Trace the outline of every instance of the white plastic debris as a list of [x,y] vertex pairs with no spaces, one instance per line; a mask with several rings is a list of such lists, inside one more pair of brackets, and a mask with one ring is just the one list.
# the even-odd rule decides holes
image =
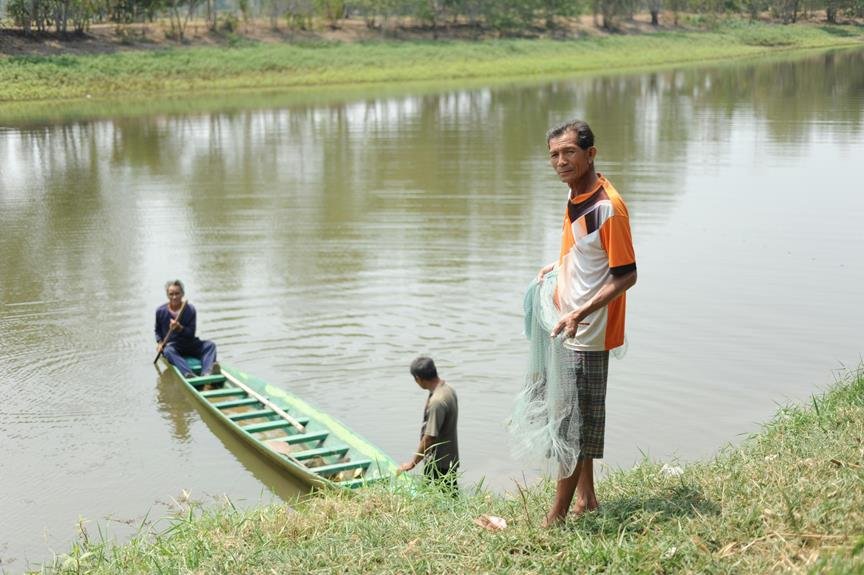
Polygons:
[[499,531],[507,528],[507,523],[505,519],[500,517],[485,514],[474,519],[474,523],[481,527],[490,531]]
[[661,474],[667,477],[677,477],[683,474],[684,472],[683,468],[676,466],[671,466],[664,463],[660,471]]

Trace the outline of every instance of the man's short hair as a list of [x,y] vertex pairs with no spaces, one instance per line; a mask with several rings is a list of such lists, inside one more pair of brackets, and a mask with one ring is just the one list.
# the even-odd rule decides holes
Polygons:
[[411,362],[410,371],[412,376],[418,379],[425,381],[433,380],[438,378],[437,370],[433,360],[429,357],[421,356]]
[[182,281],[178,279],[170,280],[165,284],[165,288],[166,294],[170,287],[175,286],[180,288],[181,293],[185,295],[185,289]]
[[581,120],[573,119],[550,129],[546,135],[547,147],[552,138],[557,138],[568,132],[574,132],[577,136],[577,144],[581,149],[586,150],[594,145],[594,135],[589,125],[585,122]]

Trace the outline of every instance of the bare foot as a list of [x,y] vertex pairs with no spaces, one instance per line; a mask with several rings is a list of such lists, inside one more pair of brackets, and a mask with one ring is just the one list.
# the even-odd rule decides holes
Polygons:
[[562,516],[557,514],[550,511],[541,523],[541,527],[544,529],[560,526],[564,524],[567,516]]
[[574,505],[571,514],[575,517],[579,517],[585,513],[595,511],[600,507],[596,498],[591,498],[587,500],[579,498]]

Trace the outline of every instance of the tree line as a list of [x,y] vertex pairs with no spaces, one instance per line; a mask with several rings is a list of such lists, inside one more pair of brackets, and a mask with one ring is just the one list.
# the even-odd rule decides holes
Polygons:
[[385,32],[398,23],[431,30],[434,38],[440,30],[458,26],[476,30],[478,34],[493,32],[508,35],[534,34],[559,28],[563,19],[591,14],[597,27],[612,29],[638,12],[649,12],[654,25],[660,25],[661,13],[670,20],[661,24],[678,26],[680,13],[710,20],[720,17],[738,15],[753,19],[767,15],[778,22],[789,23],[817,14],[829,23],[837,23],[842,18],[864,18],[864,0],[6,0],[6,14],[13,26],[27,33],[53,31],[61,34],[84,33],[93,22],[122,25],[168,19],[169,25],[168,36],[182,41],[189,21],[203,18],[210,29],[233,32],[243,23],[265,19],[272,28],[310,29],[319,20],[334,28],[346,17],[362,18],[368,28]]

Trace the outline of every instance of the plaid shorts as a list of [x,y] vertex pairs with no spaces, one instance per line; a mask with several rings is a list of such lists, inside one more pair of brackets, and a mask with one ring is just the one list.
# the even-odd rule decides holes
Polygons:
[[564,350],[563,375],[566,381],[575,382],[578,393],[579,410],[582,420],[580,431],[580,458],[602,458],[604,453],[605,425],[605,403],[608,369],[609,351],[586,351]]

